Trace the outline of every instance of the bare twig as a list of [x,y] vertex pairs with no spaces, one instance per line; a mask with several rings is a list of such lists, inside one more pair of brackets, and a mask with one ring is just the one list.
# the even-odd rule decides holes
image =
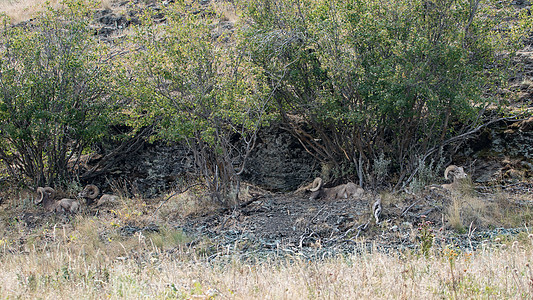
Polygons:
[[416,201],[412,204],[403,210],[402,214],[401,215],[402,217],[415,205],[421,201],[421,199],[420,199]]

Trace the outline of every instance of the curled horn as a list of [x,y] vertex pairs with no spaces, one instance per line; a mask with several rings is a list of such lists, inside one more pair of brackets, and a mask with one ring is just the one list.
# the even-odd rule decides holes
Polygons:
[[449,166],[445,169],[444,176],[447,181],[449,178],[448,176],[450,172],[454,172],[459,168],[455,165],[451,165]]
[[50,197],[50,199],[53,199],[55,195],[55,191],[53,188],[49,187],[38,187],[37,189],[37,193],[40,194],[40,199],[34,204],[38,204],[42,202],[45,197],[45,193],[46,195],[46,197]]
[[323,180],[319,177],[318,177],[313,181],[312,186],[309,190],[312,192],[318,191],[322,186],[323,184]]
[[88,197],[90,199],[94,199],[98,196],[100,192],[99,188],[96,185],[90,184],[86,186],[84,190],[86,197]]

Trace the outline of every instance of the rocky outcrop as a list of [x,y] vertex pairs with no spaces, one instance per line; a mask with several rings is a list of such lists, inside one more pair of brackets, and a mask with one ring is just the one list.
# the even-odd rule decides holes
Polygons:
[[471,166],[473,172],[472,177],[475,182],[482,183],[489,183],[495,181],[517,181],[529,178],[533,175],[533,132],[531,125],[533,118],[529,118],[524,120],[508,123],[502,122],[488,128],[479,136],[471,141],[461,152]]
[[194,171],[194,158],[188,149],[184,146],[176,144],[165,144],[156,142],[152,144],[146,143],[142,148],[119,161],[106,174],[89,183],[97,184],[104,190],[110,190],[109,186],[110,182],[123,185],[122,189],[127,191],[132,194],[137,194],[147,198],[156,197],[175,187],[176,180],[187,173]]
[[[98,185],[104,190],[111,190],[110,184],[119,185],[122,190],[126,190],[133,194],[138,194],[148,198],[157,196],[175,187],[176,181],[187,176],[195,173],[195,163],[193,154],[186,146],[175,143],[164,143],[156,142],[151,144],[146,142],[138,151],[129,154],[116,162],[106,173],[94,178],[89,182],[84,182]],[[272,191],[289,191],[297,189],[300,184],[315,177],[313,172],[318,164],[313,159],[292,135],[274,125],[263,129],[259,132],[257,144],[248,158],[242,179],[253,184]],[[95,160],[92,164],[96,164],[99,160]],[[91,167],[89,163],[87,167]]]
[[289,133],[276,126],[272,126],[263,130],[259,133],[258,142],[247,162],[245,171],[243,175],[243,179],[266,189],[274,191],[287,191],[296,190],[303,182],[307,182],[313,179],[315,174],[313,172],[318,164],[312,156],[308,154],[298,140]]

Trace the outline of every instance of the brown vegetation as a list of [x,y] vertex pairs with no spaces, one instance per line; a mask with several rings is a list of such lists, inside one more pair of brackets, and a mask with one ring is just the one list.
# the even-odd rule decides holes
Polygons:
[[[532,219],[526,215],[529,208],[524,204],[519,211],[515,203],[529,203],[532,199],[527,194],[516,195],[508,189],[488,195],[451,193],[419,195],[412,199],[389,194],[379,197],[376,202],[383,213],[379,218],[380,224],[371,223],[358,238],[355,234],[359,223],[373,217],[369,207],[355,205],[361,201],[339,199],[328,201],[302,201],[303,195],[292,199],[285,195],[266,196],[265,201],[256,201],[244,209],[229,211],[216,209],[204,217],[196,213],[206,212],[205,203],[192,193],[171,197],[158,212],[154,208],[160,204],[140,199],[126,199],[112,210],[99,213],[97,218],[89,211],[68,219],[52,214],[42,214],[31,206],[13,205],[22,202],[14,197],[2,206],[0,221],[0,268],[5,270],[0,277],[3,283],[0,292],[1,297],[88,298],[140,298],[218,298],[251,299],[280,298],[385,299],[411,297],[429,299],[456,298],[527,298],[532,295],[533,287],[530,283],[533,276],[528,260],[533,254],[533,236],[526,231],[517,235],[489,237],[471,250],[467,240],[458,245],[446,232],[455,227],[453,217],[458,218],[462,231],[471,224],[471,231],[502,226],[512,227],[527,224]],[[274,251],[250,240],[254,236],[265,237],[276,233],[260,234],[264,214],[264,221],[294,220],[295,224],[283,223],[279,229],[289,238],[291,231],[286,229],[302,224],[310,238],[320,236],[312,243],[294,244],[281,242]],[[429,212],[425,236],[415,226],[417,216],[431,208],[438,208],[435,214]],[[354,249],[344,253],[334,246],[328,251],[330,235],[333,241],[342,235]],[[361,218],[349,221],[350,227],[327,228],[359,210]],[[219,237],[234,234],[240,232],[235,241],[230,243]],[[444,211],[449,226],[439,223]],[[398,242],[416,246],[404,248],[396,246]],[[425,238],[426,252],[423,256],[421,245]],[[459,213],[455,216],[449,214],[453,207]],[[410,231],[403,223],[412,223]],[[201,227],[206,233],[195,234]],[[192,231],[187,224],[196,224]],[[437,197],[444,197],[440,205]]]
[[[531,284],[533,277],[529,259],[533,254],[533,235],[521,235],[511,239],[499,238],[488,241],[477,251],[464,251],[450,246],[430,249],[429,256],[418,255],[416,251],[380,252],[377,244],[368,249],[364,240],[355,241],[357,252],[320,259],[309,260],[282,247],[277,254],[251,256],[237,244],[227,248],[206,237],[189,236],[170,226],[161,226],[158,232],[140,230],[130,235],[123,234],[125,228],[137,227],[142,228],[147,221],[143,216],[150,211],[137,200],[131,200],[128,205],[119,208],[113,213],[94,218],[89,216],[78,216],[69,223],[52,222],[29,228],[21,221],[10,224],[4,213],[0,224],[3,234],[0,244],[0,268],[2,268],[0,294],[4,298],[18,297],[29,298],[39,297],[61,299],[82,298],[140,298],[263,299],[379,299],[418,298],[431,299],[454,298],[530,298],[533,291]],[[13,231],[16,227],[25,229],[26,233],[19,237],[20,231]],[[21,236],[26,242],[18,243]]]

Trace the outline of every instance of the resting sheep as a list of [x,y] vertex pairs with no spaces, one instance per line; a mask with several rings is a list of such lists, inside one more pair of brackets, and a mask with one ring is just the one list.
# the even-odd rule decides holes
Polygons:
[[354,183],[350,182],[330,188],[323,188],[323,180],[319,177],[314,180],[310,189],[309,189],[312,193],[309,199],[314,200],[320,198],[324,198],[329,200],[342,199],[346,199],[350,197],[354,197],[358,198],[362,196],[364,192],[362,188]]
[[66,212],[75,213],[79,212],[80,206],[80,204],[78,200],[72,199],[62,199],[56,202],[55,211],[56,212],[60,213],[61,212]]
[[448,190],[456,190],[460,187],[461,181],[467,178],[467,175],[464,170],[463,167],[459,167],[455,165],[450,165],[445,169],[444,176],[446,180],[452,180],[452,183],[440,185],[445,189]]
[[85,187],[83,191],[79,193],[79,197],[82,197],[87,199],[88,204],[96,203],[95,207],[98,207],[107,204],[113,204],[117,202],[118,198],[117,196],[108,194],[103,194],[99,199],[95,201],[95,199],[99,196],[100,192],[99,188],[96,185],[90,184]]
[[38,187],[37,190],[38,194],[40,194],[40,198],[36,204],[42,203],[45,210],[57,212],[64,212],[75,213],[79,212],[80,204],[78,200],[64,198],[56,201],[54,198],[56,193],[54,189],[50,187]]

